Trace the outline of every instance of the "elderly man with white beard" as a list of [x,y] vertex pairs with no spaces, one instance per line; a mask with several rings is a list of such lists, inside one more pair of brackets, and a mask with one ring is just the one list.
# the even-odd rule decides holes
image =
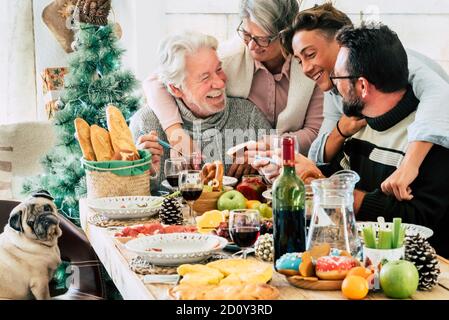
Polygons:
[[[260,139],[262,134],[268,134],[272,127],[266,118],[253,103],[245,99],[226,97],[225,91],[227,79],[216,51],[218,43],[214,37],[194,32],[183,32],[185,33],[170,36],[163,41],[159,48],[159,66],[158,77],[165,86],[170,94],[175,97],[183,122],[183,127],[195,141],[200,142],[201,153],[206,162],[221,160],[225,165],[225,172],[233,171],[237,176],[241,176],[243,172],[251,170],[250,166],[243,164],[233,164],[233,160],[225,153],[229,148],[246,141]],[[131,119],[130,127],[139,148],[143,148],[157,151],[156,144],[156,135],[162,140],[167,141],[166,135],[158,119],[148,105],[138,111]],[[151,185],[157,187],[164,178],[164,172],[159,168],[158,182]],[[169,157],[169,151],[164,149],[159,166],[163,166],[165,159]]]

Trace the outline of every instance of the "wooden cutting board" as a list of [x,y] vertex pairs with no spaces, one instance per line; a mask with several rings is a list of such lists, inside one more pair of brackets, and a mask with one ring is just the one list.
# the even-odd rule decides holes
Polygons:
[[328,291],[337,290],[341,290],[342,280],[315,280],[317,281],[305,280],[299,276],[287,276],[287,281],[294,286],[298,287],[299,288],[313,290]]

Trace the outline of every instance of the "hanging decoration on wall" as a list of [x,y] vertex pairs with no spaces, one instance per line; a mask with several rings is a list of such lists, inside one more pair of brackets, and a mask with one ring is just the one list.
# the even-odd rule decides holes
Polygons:
[[[42,17],[43,21],[54,35],[57,40],[65,51],[65,52],[70,53],[77,50],[80,46],[79,40],[77,39],[76,34],[79,27],[79,23],[86,23],[97,26],[105,26],[108,22],[108,16],[111,9],[111,0],[54,0],[43,10]],[[118,23],[114,22],[113,27],[114,33],[119,40],[122,36],[122,31],[121,27]],[[115,21],[115,14],[113,20]]]
[[111,0],[78,0],[76,5],[78,10],[79,18],[79,22],[86,23],[99,26],[105,26],[108,22],[108,16],[111,9]]
[[75,10],[76,6],[76,0],[55,0],[45,7],[42,13],[42,18],[44,22],[55,37],[64,50],[65,52],[69,53],[73,51],[71,45],[74,40],[74,30],[73,30],[75,22],[73,18],[73,14]]

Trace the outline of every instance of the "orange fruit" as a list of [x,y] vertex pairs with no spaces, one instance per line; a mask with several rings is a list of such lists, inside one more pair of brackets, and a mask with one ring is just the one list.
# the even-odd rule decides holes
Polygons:
[[349,270],[346,276],[347,277],[352,275],[355,276],[360,276],[366,279],[367,278],[371,275],[371,271],[361,266],[357,266],[359,267],[355,267]]
[[246,208],[249,209],[257,209],[261,204],[261,202],[257,200],[248,200],[246,203]]
[[368,293],[369,289],[368,285],[368,281],[363,277],[356,275],[351,275],[346,277],[343,281],[341,289],[344,296],[350,299],[359,300],[365,298]]

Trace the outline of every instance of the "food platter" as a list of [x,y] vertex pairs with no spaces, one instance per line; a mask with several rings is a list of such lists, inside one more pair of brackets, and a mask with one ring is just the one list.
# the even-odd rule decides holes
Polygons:
[[300,276],[286,276],[287,281],[294,286],[300,288],[304,289],[324,291],[341,290],[341,287],[343,280],[307,280]]
[[112,227],[108,228],[108,230],[114,238],[114,239],[123,244],[131,240],[139,237],[148,236],[159,234],[180,233],[190,233],[198,231],[195,226],[183,225],[164,225],[160,223],[149,223],[147,224],[142,224],[125,227]]
[[107,197],[95,199],[88,199],[88,207],[94,211],[105,216],[107,219],[131,219],[149,217],[157,214],[161,208],[164,197],[146,196],[125,196],[121,197]]
[[208,258],[216,252],[223,249],[227,245],[228,241],[224,238],[213,235],[193,233],[173,233],[169,234],[161,234],[141,237],[128,241],[125,245],[128,250],[137,254],[147,261],[156,265],[175,266],[183,264],[200,262]]
[[[402,223],[402,224],[405,228],[406,235],[411,236],[413,236],[419,234],[425,239],[429,238],[433,235],[433,231],[431,229],[424,226],[412,224]],[[357,222],[357,224],[358,232],[361,233],[363,229],[364,228],[369,226],[373,227],[375,231],[380,231],[378,230],[382,227],[383,229],[392,230],[393,226],[393,223],[389,222],[381,223],[381,224],[377,222]]]

